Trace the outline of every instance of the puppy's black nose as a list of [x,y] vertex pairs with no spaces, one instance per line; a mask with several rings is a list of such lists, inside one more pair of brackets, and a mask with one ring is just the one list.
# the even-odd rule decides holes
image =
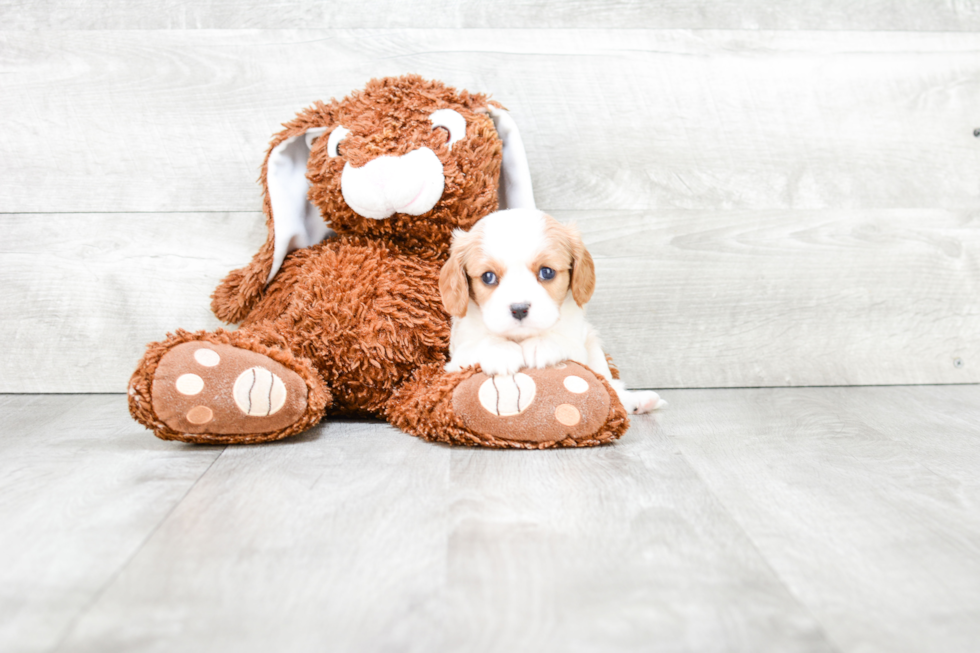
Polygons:
[[514,318],[520,321],[526,318],[530,307],[530,303],[516,303],[510,305],[510,310]]

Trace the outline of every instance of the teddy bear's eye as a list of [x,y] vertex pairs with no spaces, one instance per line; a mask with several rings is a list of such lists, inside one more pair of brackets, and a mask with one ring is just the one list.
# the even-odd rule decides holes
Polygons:
[[497,276],[494,272],[487,271],[481,275],[481,279],[483,283],[489,286],[496,285],[498,281]]
[[450,109],[441,109],[434,112],[429,116],[434,129],[440,128],[446,131],[448,135],[447,141],[447,145],[451,148],[453,144],[465,138],[466,134],[466,122],[462,115],[455,111]]
[[340,144],[351,131],[342,126],[338,126],[330,134],[327,145],[328,155],[331,157],[335,157],[340,156]]
[[553,279],[555,275],[555,270],[549,267],[544,266],[540,268],[538,274],[538,278],[543,281],[547,281]]

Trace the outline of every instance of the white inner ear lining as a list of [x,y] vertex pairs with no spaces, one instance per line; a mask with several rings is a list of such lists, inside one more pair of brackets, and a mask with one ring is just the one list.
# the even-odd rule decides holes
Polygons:
[[445,127],[451,135],[447,145],[452,148],[453,144],[466,137],[466,122],[462,115],[451,109],[441,109],[434,112],[429,116],[434,128],[439,127]]
[[530,172],[521,136],[514,121],[507,112],[492,105],[487,105],[487,112],[492,119],[503,146],[500,183],[498,191],[498,198],[500,209],[524,208],[535,208]]
[[330,233],[317,208],[308,201],[309,184],[306,175],[310,149],[309,142],[325,132],[326,128],[312,128],[303,134],[288,138],[274,148],[269,155],[266,180],[274,224],[274,249],[273,260],[267,282],[271,281],[289,252],[318,243]]

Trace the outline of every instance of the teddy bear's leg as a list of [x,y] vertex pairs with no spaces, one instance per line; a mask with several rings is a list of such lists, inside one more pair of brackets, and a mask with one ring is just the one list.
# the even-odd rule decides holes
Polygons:
[[603,444],[619,438],[629,426],[626,410],[606,380],[579,363],[567,362],[553,368],[524,370],[512,376],[489,377],[473,367],[454,373],[445,372],[439,363],[423,367],[389,401],[387,415],[390,422],[409,433],[428,440],[467,445],[520,448],[579,447]]
[[129,398],[130,411],[134,418],[152,430],[159,438],[201,443],[247,443],[277,440],[302,431],[317,423],[332,400],[329,391],[309,360],[292,352],[283,338],[269,325],[252,325],[236,331],[196,332],[177,331],[162,342],[151,343],[130,381]]

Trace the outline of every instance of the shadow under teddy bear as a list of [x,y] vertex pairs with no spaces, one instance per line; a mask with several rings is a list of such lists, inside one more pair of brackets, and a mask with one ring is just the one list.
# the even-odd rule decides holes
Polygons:
[[[519,133],[506,111],[486,97],[411,75],[374,80],[342,101],[318,102],[295,117],[273,138],[261,171],[268,238],[247,267],[231,272],[211,296],[213,313],[226,322],[242,322],[238,331],[177,331],[162,342],[151,343],[129,382],[130,414],[161,438],[201,443],[249,443],[277,440],[310,428],[326,415],[368,415],[383,418],[406,432],[430,440],[456,444],[529,448],[596,445],[618,438],[628,427],[627,413],[606,381],[574,361],[549,369],[528,369],[513,377],[491,379],[475,368],[446,373],[450,322],[440,300],[437,277],[448,255],[454,228],[469,229],[481,218],[499,208],[533,207],[529,172]],[[586,385],[563,382],[571,375],[587,381]]]

